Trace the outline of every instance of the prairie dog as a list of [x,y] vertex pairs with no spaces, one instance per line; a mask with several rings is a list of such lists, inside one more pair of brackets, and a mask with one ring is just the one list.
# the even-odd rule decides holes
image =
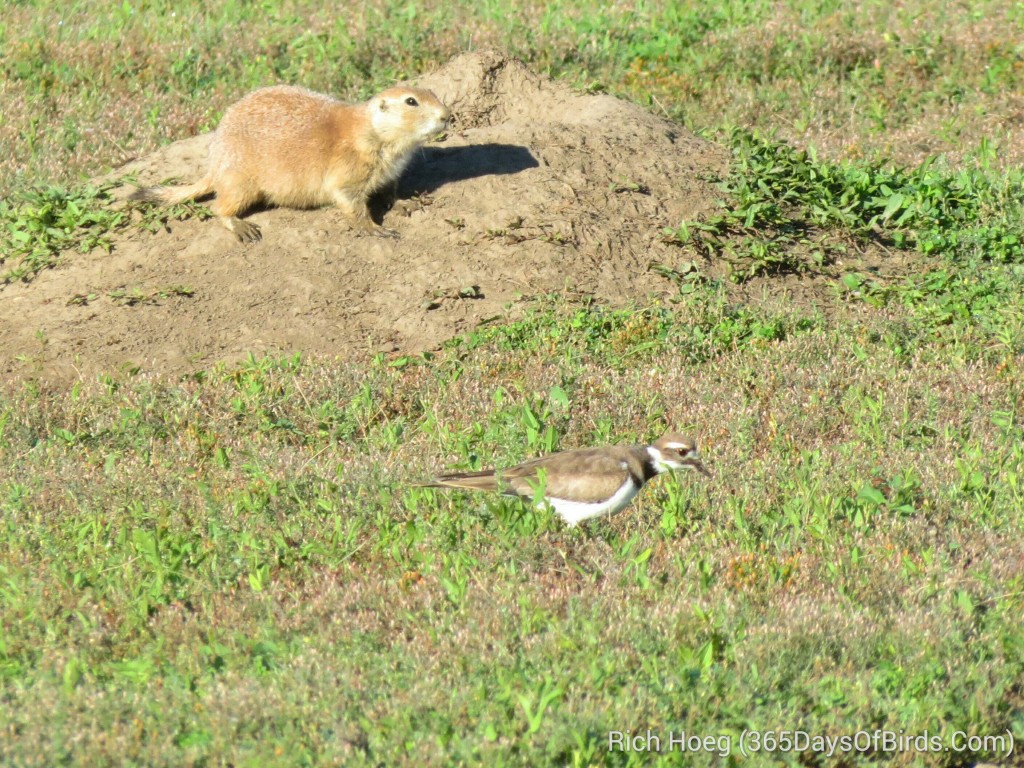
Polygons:
[[210,207],[223,225],[244,243],[261,239],[260,227],[237,216],[259,202],[302,209],[334,203],[356,229],[384,236],[398,236],[373,222],[366,203],[372,194],[389,186],[393,190],[416,149],[446,127],[451,111],[429,90],[407,87],[392,87],[361,104],[351,105],[298,86],[272,86],[253,91],[227,109],[210,143],[207,175],[193,185],[138,189],[129,198],[171,204],[213,193],[217,195]]

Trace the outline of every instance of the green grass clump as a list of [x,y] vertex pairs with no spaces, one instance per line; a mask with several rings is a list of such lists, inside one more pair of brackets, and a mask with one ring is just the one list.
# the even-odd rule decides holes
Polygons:
[[110,209],[112,183],[69,190],[56,187],[45,187],[23,192],[0,201],[0,283],[30,279],[42,270],[54,265],[65,251],[85,252],[94,248],[110,250],[112,233],[127,224],[125,213]]
[[726,293],[712,288],[692,295],[681,294],[674,307],[660,306],[645,308],[612,309],[595,303],[588,303],[567,313],[562,311],[559,296],[549,296],[532,304],[523,319],[493,327],[483,327],[448,343],[451,348],[470,351],[488,345],[507,352],[527,350],[572,360],[603,364],[613,370],[625,370],[641,364],[658,350],[668,346],[691,362],[703,362],[729,350],[780,339],[813,327],[817,321],[812,317],[779,313],[767,316],[743,304],[731,302]]
[[958,170],[937,168],[931,161],[911,170],[875,162],[851,161],[839,163],[819,159],[813,151],[802,150],[735,129],[727,137],[735,155],[734,167],[722,186],[727,196],[722,214],[700,222],[686,222],[668,234],[680,243],[692,245],[704,256],[729,260],[736,280],[773,272],[818,270],[857,243],[879,242],[894,249],[915,251],[925,255],[943,255],[969,269],[986,262],[1017,263],[1024,261],[1024,220],[1013,201],[1024,198],[1024,177],[1017,170],[999,176],[976,166]]

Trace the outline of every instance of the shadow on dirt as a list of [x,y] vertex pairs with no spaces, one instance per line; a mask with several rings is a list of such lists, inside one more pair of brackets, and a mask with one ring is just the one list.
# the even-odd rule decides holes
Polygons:
[[465,146],[447,147],[426,147],[418,153],[400,181],[398,191],[400,198],[432,192],[446,184],[491,175],[509,175],[540,166],[527,147],[507,144],[488,143]]

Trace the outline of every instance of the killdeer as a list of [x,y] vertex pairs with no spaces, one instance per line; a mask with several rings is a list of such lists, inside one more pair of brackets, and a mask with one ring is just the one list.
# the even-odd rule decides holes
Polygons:
[[702,465],[696,443],[691,439],[671,431],[650,445],[612,446],[571,450],[538,458],[508,469],[443,475],[425,486],[494,491],[532,499],[542,484],[546,502],[571,526],[588,519],[618,512],[625,508],[648,480],[661,473],[678,469],[693,469],[709,477],[711,473]]

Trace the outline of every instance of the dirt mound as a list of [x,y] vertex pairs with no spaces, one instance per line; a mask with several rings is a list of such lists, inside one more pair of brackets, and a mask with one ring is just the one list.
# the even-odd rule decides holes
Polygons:
[[[726,151],[634,105],[606,95],[584,95],[528,71],[521,62],[492,52],[463,55],[415,84],[433,89],[452,109],[456,118],[445,142],[424,148],[402,179],[398,204],[384,216],[385,225],[400,232],[400,240],[355,236],[331,208],[308,211],[270,209],[251,214],[265,236],[260,244],[243,246],[214,221],[187,220],[154,234],[138,229],[116,240],[113,253],[70,254],[62,267],[45,272],[30,284],[9,286],[0,293],[0,328],[8,328],[4,358],[5,373],[59,379],[131,366],[153,373],[180,374],[252,353],[297,351],[328,356],[431,349],[487,318],[503,315],[517,298],[565,290],[615,303],[673,290],[669,283],[648,270],[649,263],[679,260],[679,251],[659,242],[661,228],[710,210],[715,193],[702,178],[725,171]],[[209,134],[176,143],[120,170],[150,184],[172,177],[190,181],[203,173]]]

